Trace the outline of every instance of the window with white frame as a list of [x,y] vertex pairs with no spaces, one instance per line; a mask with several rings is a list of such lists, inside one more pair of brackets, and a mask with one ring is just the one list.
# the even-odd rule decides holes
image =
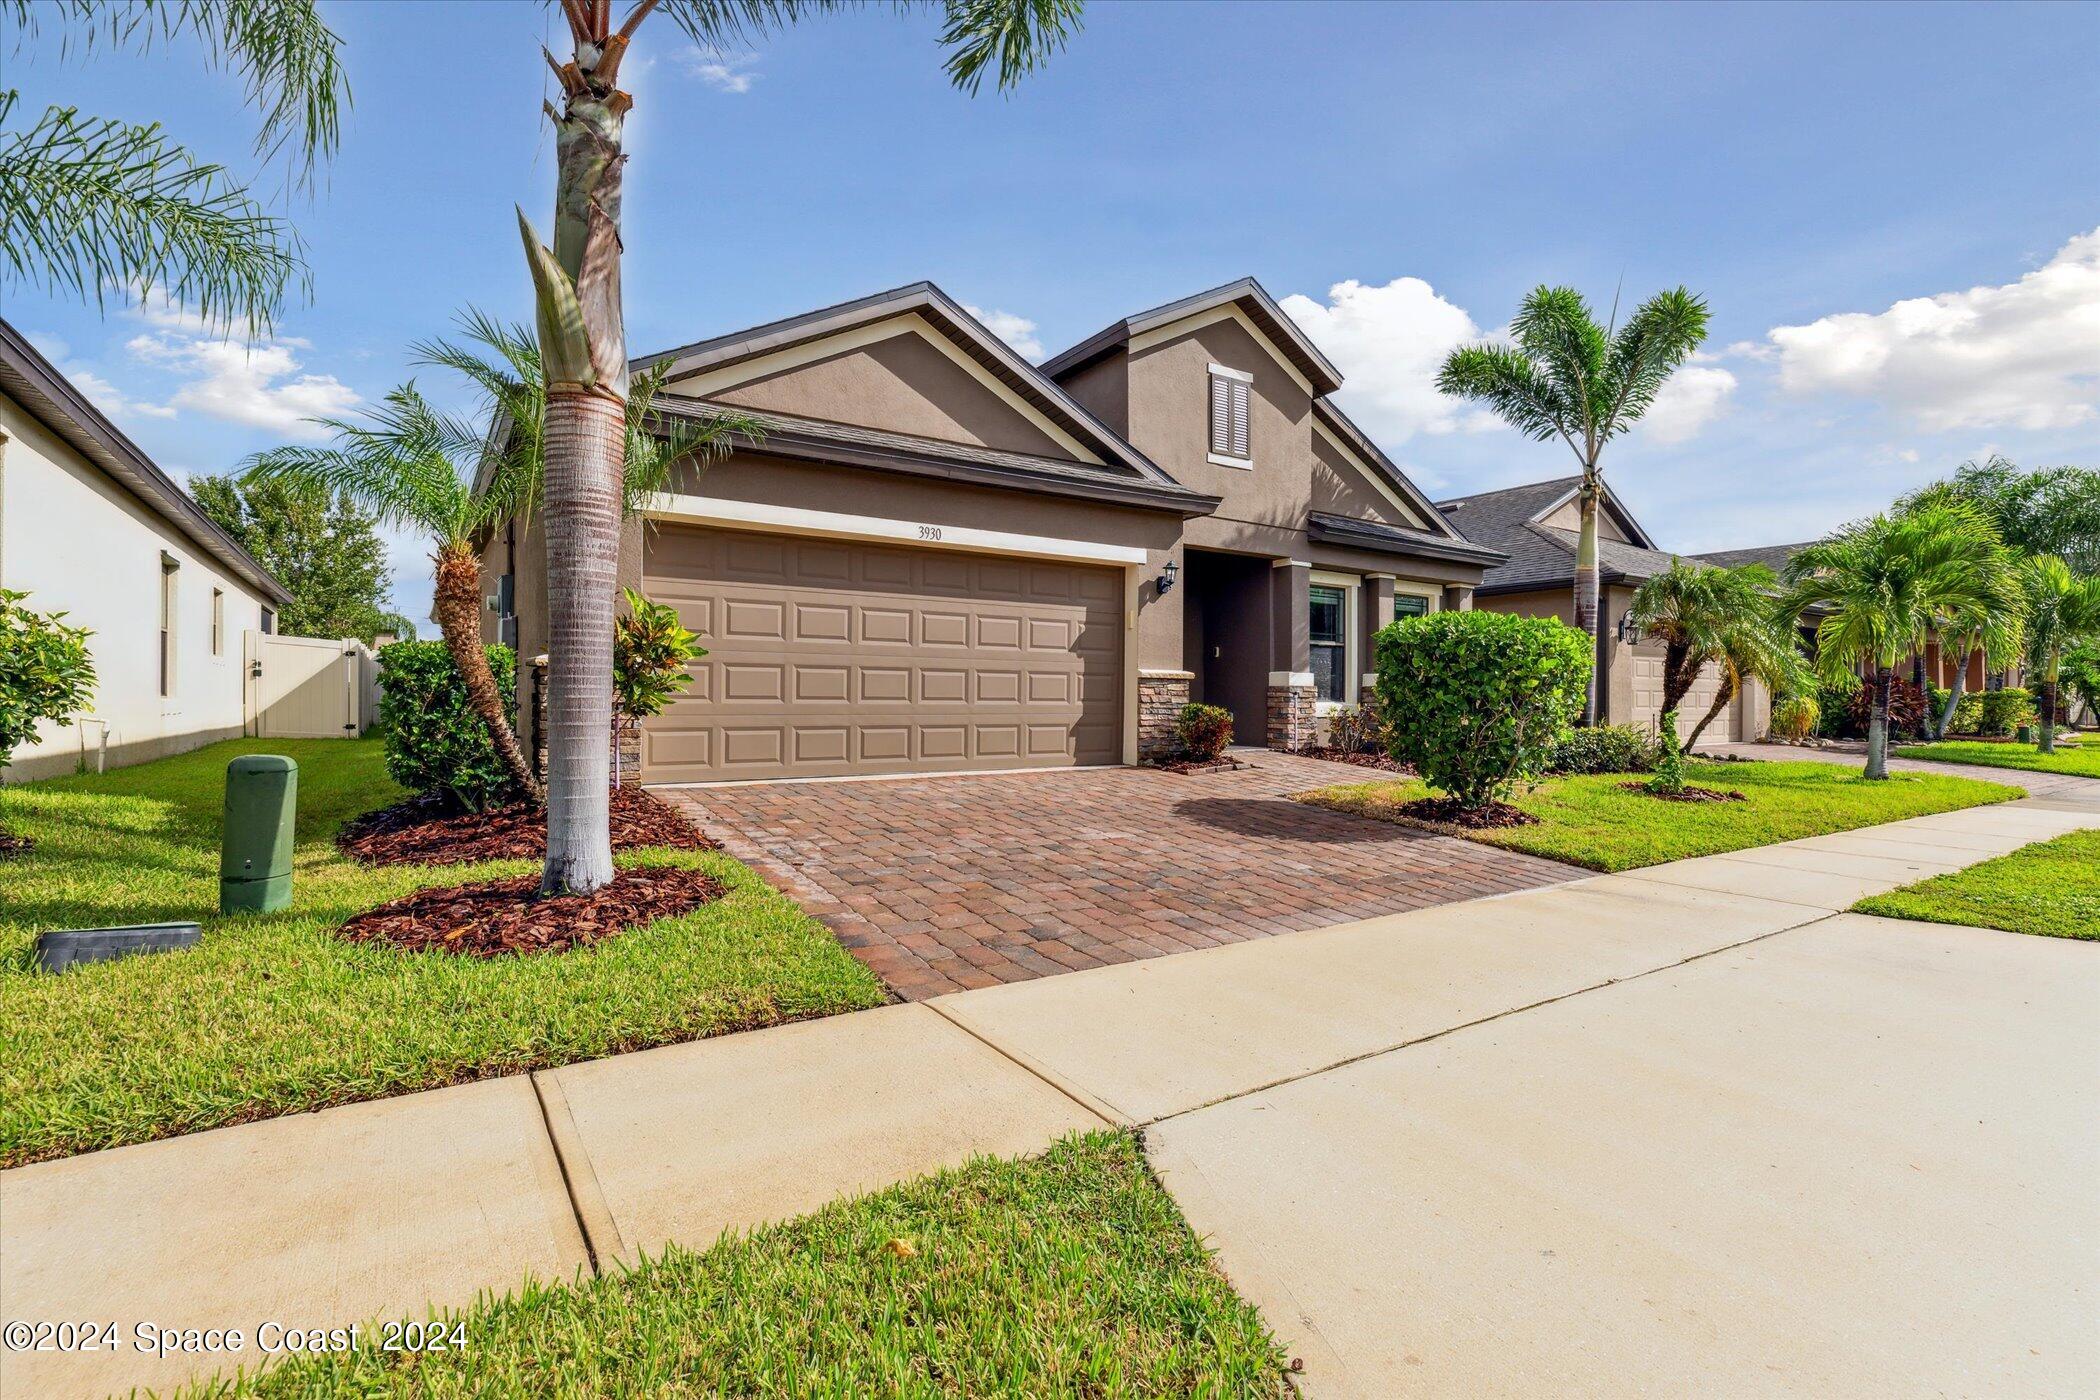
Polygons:
[[1394,597],[1394,615],[1396,620],[1424,616],[1430,611],[1429,600],[1423,596],[1396,593]]
[[1314,583],[1310,589],[1310,656],[1316,701],[1334,704],[1346,703],[1349,668],[1349,591],[1341,585]]
[[1252,466],[1249,426],[1249,415],[1252,374],[1211,363],[1209,367],[1209,460],[1214,464],[1247,467]]

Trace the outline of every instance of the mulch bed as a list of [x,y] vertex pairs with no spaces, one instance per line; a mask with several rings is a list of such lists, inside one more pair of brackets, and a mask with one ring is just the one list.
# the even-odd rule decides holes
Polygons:
[[[437,865],[505,859],[542,859],[547,845],[545,807],[519,803],[481,813],[461,813],[445,799],[423,797],[365,814],[343,825],[336,842],[343,855],[369,867],[399,864]],[[637,787],[620,787],[611,797],[612,846],[615,851],[648,847],[710,851],[720,847],[670,805]]]
[[1623,790],[1644,794],[1660,800],[1691,803],[1748,801],[1746,794],[1731,790],[1720,790],[1688,785],[1679,793],[1667,793],[1652,791],[1642,782],[1620,784]]
[[1386,810],[1393,814],[1423,822],[1472,830],[1495,829],[1537,824],[1540,819],[1506,803],[1490,802],[1479,808],[1467,808],[1455,798],[1420,798]]
[[26,855],[34,849],[35,841],[27,836],[0,829],[0,860],[6,860]]
[[703,871],[679,867],[643,867],[620,870],[611,883],[590,894],[539,897],[537,875],[424,890],[357,915],[340,926],[339,935],[352,941],[378,943],[409,951],[437,951],[477,957],[560,951],[593,944],[658,919],[688,913],[724,897],[728,887]]
[[1413,768],[1394,759],[1390,755],[1374,751],[1341,749],[1329,746],[1314,746],[1298,750],[1301,756],[1402,774],[1413,774]]

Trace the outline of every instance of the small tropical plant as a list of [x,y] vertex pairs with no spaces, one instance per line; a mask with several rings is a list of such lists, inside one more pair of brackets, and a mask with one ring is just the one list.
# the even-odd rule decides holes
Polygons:
[[1774,737],[1787,742],[1799,743],[1815,732],[1820,716],[1816,700],[1807,694],[1797,694],[1784,697],[1773,706],[1769,728]]
[[1889,701],[1895,666],[1923,645],[1937,619],[1984,605],[1997,596],[2006,555],[1995,531],[1974,507],[1959,502],[1929,504],[1895,515],[1876,515],[1799,551],[1788,561],[1784,592],[1773,609],[1774,624],[1792,630],[1806,614],[1816,614],[1817,674],[1829,683],[1851,685],[1862,668],[1872,673],[1865,777],[1878,780],[1888,777]]
[[1328,740],[1335,749],[1355,753],[1387,753],[1390,746],[1390,726],[1373,695],[1360,704],[1344,706],[1329,718]]
[[1673,708],[1664,711],[1658,718],[1658,756],[1653,775],[1644,786],[1648,792],[1663,796],[1680,796],[1687,790],[1683,773],[1683,745],[1678,734],[1678,711]]
[[1176,736],[1183,752],[1191,761],[1200,763],[1216,761],[1231,743],[1233,732],[1233,716],[1229,710],[1214,705],[1191,703],[1183,706],[1177,718]]
[[2055,752],[2055,729],[2060,720],[2059,693],[2064,652],[2087,642],[2100,641],[2100,577],[2077,576],[2060,557],[2043,556],[2027,561],[2021,580],[2026,599],[2026,668],[2033,679],[2038,721],[2038,750],[2043,753]]
[[1376,634],[1378,704],[1391,726],[1391,756],[1412,766],[1430,786],[1451,795],[1467,808],[1481,808],[1544,774],[1558,744],[1582,713],[1595,655],[1585,635],[1553,619],[1469,610],[1440,612],[1393,623]]
[[[690,686],[689,661],[707,654],[690,631],[683,626],[674,606],[653,601],[631,588],[623,590],[629,611],[616,621],[613,653],[616,725],[634,725],[663,711],[678,694]],[[616,750],[614,782],[622,781]]]
[[86,643],[92,632],[64,623],[64,612],[44,613],[25,607],[26,592],[0,589],[0,784],[18,746],[33,740],[39,724],[70,725],[72,714],[90,706],[97,678]]
[[[1447,357],[1436,380],[1440,392],[1486,404],[1511,425],[1537,442],[1565,441],[1581,465],[1580,528],[1574,576],[1574,615],[1577,627],[1596,641],[1599,610],[1598,513],[1602,494],[1601,455],[1609,441],[1629,430],[1649,408],[1665,382],[1705,341],[1709,316],[1706,302],[1682,287],[1654,295],[1637,307],[1623,326],[1599,325],[1587,301],[1573,288],[1540,286],[1527,296],[1510,325],[1511,342],[1462,346]],[[1586,724],[1597,720],[1593,674],[1583,713]]]

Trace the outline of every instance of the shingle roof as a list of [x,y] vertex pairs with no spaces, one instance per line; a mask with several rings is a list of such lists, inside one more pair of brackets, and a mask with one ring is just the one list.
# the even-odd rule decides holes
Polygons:
[[[1509,554],[1508,562],[1486,571],[1477,593],[1516,591],[1572,583],[1578,533],[1537,523],[1580,484],[1580,476],[1568,476],[1439,502],[1446,520],[1470,539]],[[1668,552],[1607,538],[1598,539],[1600,572],[1607,579],[1643,580],[1667,569],[1676,556]],[[1612,501],[1619,515],[1646,537],[1622,506]]]
[[1764,564],[1776,573],[1782,573],[1794,554],[1807,546],[1807,542],[1793,544],[1762,546],[1714,552],[1695,556],[1700,562],[1726,567],[1732,567],[1754,563]]
[[1044,361],[1041,368],[1053,378],[1062,377],[1137,335],[1234,302],[1272,341],[1314,388],[1315,396],[1332,393],[1342,386],[1342,374],[1313,343],[1255,278],[1250,276],[1137,313],[1132,314]]

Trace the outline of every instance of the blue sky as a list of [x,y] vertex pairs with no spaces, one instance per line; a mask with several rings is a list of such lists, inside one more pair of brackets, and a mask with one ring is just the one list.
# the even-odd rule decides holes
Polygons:
[[[1500,327],[1531,285],[1567,281],[1603,301],[1682,282],[1712,301],[1713,338],[1653,420],[1607,452],[1607,476],[1663,546],[1697,551],[1812,536],[1976,455],[2001,450],[2024,464],[2100,463],[2100,140],[2100,6],[1441,6],[1096,2],[1073,47],[1011,97],[955,94],[939,71],[933,17],[871,12],[820,19],[735,52],[701,54],[660,17],[648,21],[627,74],[633,93],[625,274],[631,347],[642,353],[925,277],[938,282],[1031,353],[1052,352],[1127,313],[1251,272],[1297,315],[1348,375],[1345,404],[1434,496],[1567,473],[1566,449],[1527,442],[1434,395],[1426,380],[1450,343]],[[407,347],[469,303],[516,317],[529,309],[511,205],[544,223],[553,181],[539,46],[555,23],[537,4],[327,4],[349,65],[356,107],[316,196],[283,204],[308,243],[314,294],[257,347],[211,344],[177,310],[104,312],[8,285],[5,314],[44,345],[167,468],[208,472],[298,433],[305,413],[351,409],[412,374],[442,396],[443,380],[410,365]],[[158,121],[202,153],[247,170],[253,123],[236,86],[177,45],[146,57],[9,52],[0,81],[95,114]],[[399,541],[397,602],[420,620],[429,602],[420,547]]]

